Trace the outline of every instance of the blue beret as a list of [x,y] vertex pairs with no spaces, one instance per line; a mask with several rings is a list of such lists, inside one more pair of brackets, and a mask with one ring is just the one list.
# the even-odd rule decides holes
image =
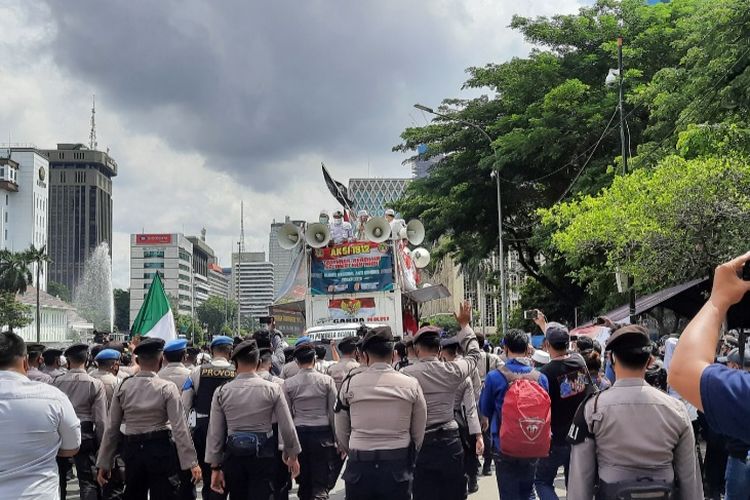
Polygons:
[[311,338],[308,336],[303,336],[296,340],[295,346],[311,342]]
[[164,347],[164,352],[173,352],[183,350],[185,350],[187,346],[187,339],[175,339],[167,342]]
[[215,336],[212,340],[210,345],[212,348],[217,346],[224,345],[233,345],[235,341],[231,338],[227,336]]
[[98,353],[95,358],[96,361],[119,360],[122,354],[116,350],[112,349],[104,349]]

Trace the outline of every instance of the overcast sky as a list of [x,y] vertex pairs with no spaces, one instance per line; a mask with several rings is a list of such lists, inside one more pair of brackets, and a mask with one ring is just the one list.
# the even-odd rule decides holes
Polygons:
[[508,25],[513,13],[531,16],[575,12],[583,0],[294,0],[203,0],[54,1],[0,0],[0,142],[29,143],[49,149],[59,142],[88,142],[91,96],[96,93],[98,149],[110,148],[120,170],[113,183],[114,211],[113,273],[116,287],[129,287],[129,233],[145,231],[196,234],[205,226],[208,240],[225,266],[239,234],[240,201],[244,199],[246,248],[267,251],[271,219],[283,220],[285,215],[314,221],[319,210],[336,206],[321,178],[320,163],[324,161],[335,178],[346,184],[350,176],[408,177],[411,171],[401,163],[406,156],[391,152],[405,126],[425,123],[426,117],[411,107],[417,101],[434,107],[445,97],[460,97],[465,68],[525,55],[530,48]]

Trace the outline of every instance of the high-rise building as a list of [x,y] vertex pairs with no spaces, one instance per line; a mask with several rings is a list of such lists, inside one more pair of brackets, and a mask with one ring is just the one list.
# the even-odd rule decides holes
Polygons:
[[349,180],[348,194],[355,205],[351,208],[356,212],[362,210],[366,210],[370,216],[383,216],[386,209],[391,207],[392,203],[402,197],[410,180],[405,178],[353,178]]
[[417,148],[417,155],[416,159],[410,162],[412,173],[412,179],[420,179],[428,176],[432,167],[440,161],[445,155],[438,155],[427,158],[425,156],[428,150],[427,146],[421,143]]
[[112,178],[117,175],[117,163],[107,153],[88,148],[82,144],[62,144],[57,144],[57,149],[42,151],[49,163],[49,243],[48,252],[51,259],[49,280],[66,285],[73,295],[77,285],[83,274],[86,260],[97,246],[105,241],[110,247],[110,256],[112,241]]
[[277,295],[287,276],[291,268],[292,262],[297,251],[284,249],[279,245],[278,238],[278,232],[284,224],[291,222],[300,227],[304,226],[304,221],[297,220],[291,221],[289,216],[286,216],[284,222],[276,222],[276,220],[272,221],[269,237],[269,261],[274,265],[274,296]]
[[222,267],[215,262],[210,262],[208,266],[209,297],[231,298],[229,295],[229,273],[225,273]]
[[274,264],[265,260],[265,252],[243,252],[232,254],[232,278],[230,282],[230,296],[239,302],[240,317],[245,318],[257,318],[268,315],[268,308],[273,304],[274,296]]
[[193,243],[183,235],[178,233],[169,234],[131,234],[130,249],[130,322],[134,320],[144,300],[155,274],[159,273],[162,279],[166,294],[177,301],[178,313],[191,315],[194,309],[193,286]]
[[[0,249],[8,249],[16,252],[26,250],[33,244],[38,249],[48,244],[48,202],[49,198],[48,171],[49,167],[47,158],[33,146],[14,146],[0,149],[0,214]],[[48,265],[44,263],[40,271],[39,284],[36,283],[36,264],[32,264],[32,274],[35,286],[39,286],[40,290],[46,291],[48,280]]]
[[193,274],[194,307],[197,308],[207,300],[210,294],[209,271],[209,264],[215,262],[216,258],[213,249],[206,243],[205,239],[206,233],[204,228],[200,237],[192,236],[186,237],[193,244],[193,265],[192,263]]

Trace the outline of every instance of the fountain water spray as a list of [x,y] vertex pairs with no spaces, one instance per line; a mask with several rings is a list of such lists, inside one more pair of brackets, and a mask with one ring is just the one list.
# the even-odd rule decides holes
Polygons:
[[92,253],[84,264],[84,272],[83,277],[77,287],[74,299],[74,303],[80,315],[92,323],[97,331],[113,332],[114,310],[114,300],[113,296],[111,260],[109,253],[109,245],[103,241]]

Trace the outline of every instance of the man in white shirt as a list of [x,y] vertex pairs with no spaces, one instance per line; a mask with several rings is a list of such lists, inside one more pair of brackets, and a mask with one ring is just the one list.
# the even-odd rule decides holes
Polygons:
[[44,499],[59,500],[57,456],[72,457],[77,453],[81,443],[80,423],[68,398],[57,388],[47,384],[29,380],[26,375],[29,366],[26,345],[21,337],[11,332],[0,333],[0,427],[3,431],[3,444],[0,448],[0,498],[28,500]]

